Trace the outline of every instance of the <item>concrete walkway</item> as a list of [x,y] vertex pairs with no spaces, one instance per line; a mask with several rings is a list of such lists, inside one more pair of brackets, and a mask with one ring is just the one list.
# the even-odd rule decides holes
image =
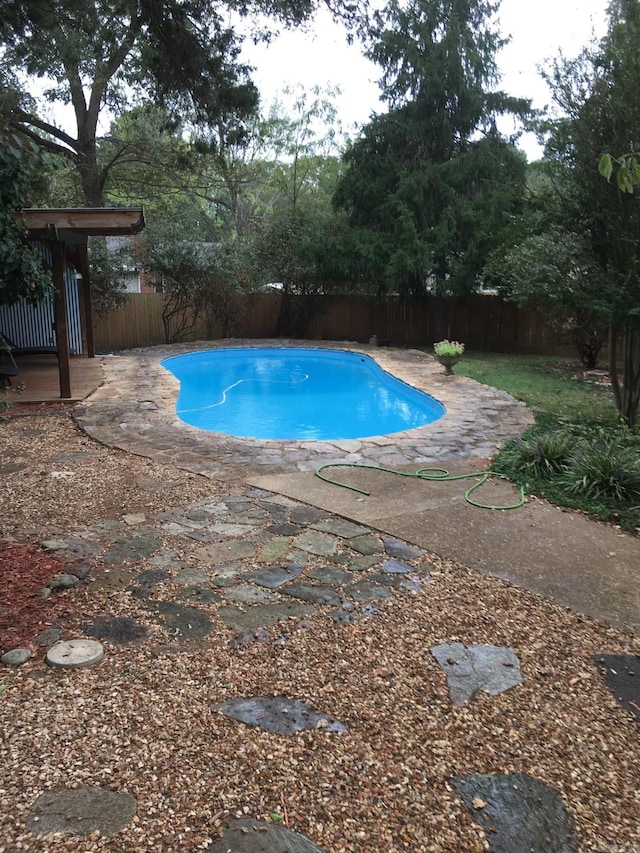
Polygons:
[[[463,483],[432,483],[366,470],[337,468],[326,473],[370,491],[367,497],[320,481],[314,474],[318,466],[332,462],[375,465],[413,471],[422,466],[446,464],[454,473],[485,469],[488,459],[507,437],[517,435],[533,421],[530,411],[507,394],[458,376],[445,377],[442,369],[431,357],[416,351],[381,350],[350,344],[312,344],[369,352],[387,371],[441,400],[448,412],[440,421],[410,432],[355,441],[327,442],[256,441],[203,432],[178,421],[174,409],[179,384],[158,362],[181,351],[239,345],[238,340],[139,350],[106,360],[106,384],[76,409],[76,420],[86,432],[101,442],[221,480],[245,482],[342,515],[486,573],[498,576],[628,632],[640,633],[640,539],[534,500],[521,509],[507,512],[478,509],[465,503]],[[489,504],[511,504],[518,498],[511,484],[491,481],[477,497]],[[256,341],[244,345],[265,345]]]

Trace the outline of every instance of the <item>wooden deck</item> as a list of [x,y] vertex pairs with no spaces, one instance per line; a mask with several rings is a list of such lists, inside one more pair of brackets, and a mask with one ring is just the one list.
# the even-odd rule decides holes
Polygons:
[[[12,386],[8,389],[9,401],[16,403],[44,402],[60,401],[59,373],[57,358],[48,356],[16,357],[19,373],[12,380]],[[78,401],[85,398],[99,387],[103,381],[102,359],[77,356],[70,359],[71,401]],[[70,398],[64,398],[68,402]]]

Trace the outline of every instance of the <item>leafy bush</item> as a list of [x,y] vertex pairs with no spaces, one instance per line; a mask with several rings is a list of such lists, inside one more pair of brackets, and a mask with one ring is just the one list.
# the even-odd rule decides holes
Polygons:
[[640,499],[640,454],[637,448],[623,444],[620,438],[614,437],[607,440],[581,444],[572,455],[568,466],[562,474],[559,483],[570,495],[581,496],[594,501],[610,500],[617,501],[636,501]]
[[565,432],[556,431],[542,434],[530,434],[507,443],[501,453],[497,470],[507,474],[517,482],[523,482],[530,479],[548,479],[553,477],[563,470],[569,460],[574,444],[572,437]]

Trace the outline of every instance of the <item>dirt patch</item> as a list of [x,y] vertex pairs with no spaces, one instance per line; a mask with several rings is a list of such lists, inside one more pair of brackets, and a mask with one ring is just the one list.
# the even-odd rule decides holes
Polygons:
[[74,423],[68,409],[55,410],[48,406],[43,410],[30,411],[30,418],[17,413],[0,423],[0,437],[3,449],[0,470],[2,485],[0,492],[0,536],[8,537],[36,535],[42,537],[62,531],[67,533],[100,520],[120,518],[123,514],[168,507],[195,500],[214,494],[220,487],[210,480],[112,448],[102,446],[81,432]]

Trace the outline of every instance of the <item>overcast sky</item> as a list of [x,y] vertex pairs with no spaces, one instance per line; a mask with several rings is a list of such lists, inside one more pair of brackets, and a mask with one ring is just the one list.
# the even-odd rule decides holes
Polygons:
[[[385,110],[378,100],[378,68],[363,58],[359,44],[348,45],[342,30],[332,22],[328,14],[321,14],[310,32],[286,32],[268,46],[251,47],[243,57],[256,68],[253,77],[261,92],[264,105],[268,106],[287,84],[301,83],[305,86],[339,86],[343,92],[337,103],[344,130],[350,132],[354,126],[366,123],[372,112]],[[503,77],[501,87],[515,96],[532,98],[535,107],[543,107],[550,101],[547,88],[536,68],[562,52],[569,57],[577,54],[590,40],[593,33],[598,37],[604,34],[607,0],[503,0],[499,16],[502,34],[511,36],[511,43],[504,48],[498,58]],[[520,142],[530,160],[541,156],[542,151],[531,134]]]

